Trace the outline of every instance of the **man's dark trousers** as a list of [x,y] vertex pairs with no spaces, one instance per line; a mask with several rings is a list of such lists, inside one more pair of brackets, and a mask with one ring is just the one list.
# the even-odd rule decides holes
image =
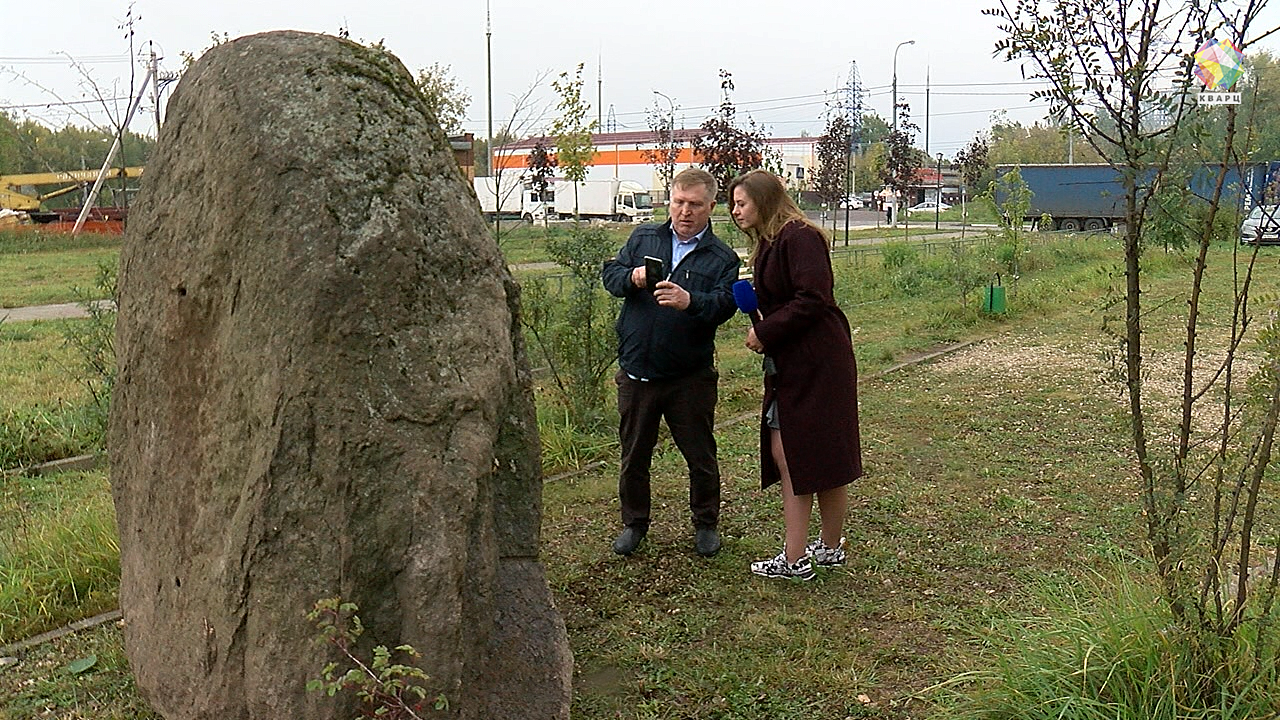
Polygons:
[[673,440],[688,464],[690,477],[690,507],[695,528],[717,527],[720,497],[720,482],[714,434],[714,411],[717,400],[718,373],[711,367],[680,378],[652,381],[637,380],[620,371],[616,376],[620,417],[621,465],[619,492],[623,525],[648,530],[651,507],[650,470],[652,455],[658,437],[660,421],[665,418]]

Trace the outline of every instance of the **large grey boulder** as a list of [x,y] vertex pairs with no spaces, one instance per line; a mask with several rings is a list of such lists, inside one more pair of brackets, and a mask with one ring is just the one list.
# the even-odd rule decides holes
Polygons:
[[519,331],[517,290],[445,139],[399,61],[381,51],[329,36],[280,31],[238,39],[212,49],[188,71],[175,91],[126,234],[119,275],[118,362],[109,444],[122,554],[121,594],[127,651],[139,688],[168,719],[351,718],[351,703],[303,690],[333,653],[313,643],[316,632],[303,616],[319,597],[339,596],[358,604],[367,629],[363,646],[413,644],[450,708],[440,715],[465,718],[562,718],[568,715],[570,660],[564,629],[538,562],[541,472],[528,366]]

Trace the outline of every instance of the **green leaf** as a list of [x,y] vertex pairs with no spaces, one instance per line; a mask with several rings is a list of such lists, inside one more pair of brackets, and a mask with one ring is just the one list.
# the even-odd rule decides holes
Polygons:
[[83,658],[77,659],[65,667],[72,674],[78,675],[87,671],[95,666],[98,659],[96,655],[90,655]]

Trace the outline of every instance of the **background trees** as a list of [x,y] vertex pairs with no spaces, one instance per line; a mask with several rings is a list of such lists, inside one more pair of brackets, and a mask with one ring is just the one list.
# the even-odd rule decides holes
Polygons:
[[664,190],[669,194],[679,148],[674,137],[674,113],[676,108],[674,104],[665,112],[656,106],[648,112],[648,124],[655,137],[654,146],[643,150],[643,156],[650,162],[657,166]]
[[1104,161],[1098,150],[1071,125],[1059,123],[1037,123],[1027,126],[997,117],[989,130],[989,159],[993,165],[1004,164],[1073,163],[1095,163]]
[[[39,173],[100,168],[114,139],[113,131],[70,125],[54,131],[30,119],[19,122],[4,113],[0,113],[0,174]],[[153,138],[125,131],[121,150],[113,164],[117,166],[145,166],[155,146]],[[102,202],[108,205],[127,205],[127,197],[118,194],[127,181],[121,180],[104,184]],[[77,207],[82,201],[81,193],[71,193],[46,201],[49,208]]]
[[451,66],[434,63],[427,68],[420,70],[416,82],[426,101],[428,106],[447,135],[457,135],[462,133],[467,108],[471,101],[470,95],[459,84],[451,72]]
[[[95,128],[86,128],[73,125],[54,130],[29,119],[20,121],[0,112],[0,174],[42,172],[101,167],[114,136],[111,131]],[[120,157],[126,165],[144,165],[154,148],[155,139],[126,131]]]
[[914,148],[914,139],[918,126],[911,121],[909,104],[904,100],[900,100],[898,106],[898,128],[890,131],[885,142],[885,160],[880,180],[900,198],[906,197],[915,180],[916,173],[923,165],[921,152]]
[[955,163],[959,169],[962,182],[970,195],[976,194],[986,190],[994,178],[989,158],[990,147],[988,137],[984,134],[980,134],[957,153]]
[[718,202],[726,201],[726,188],[733,178],[750,170],[766,166],[766,137],[764,129],[750,119],[745,129],[736,124],[736,109],[731,99],[731,94],[734,88],[731,72],[720,70],[722,101],[717,113],[701,123],[702,134],[692,140],[693,149],[702,167],[715,177],[719,185]]
[[834,208],[837,202],[847,194],[850,165],[850,156],[853,138],[853,129],[847,118],[841,114],[833,114],[828,120],[826,131],[818,141],[816,151],[818,167],[814,169],[812,179],[815,190],[822,199]]
[[528,157],[527,164],[529,171],[529,182],[540,194],[544,193],[549,189],[553,175],[558,163],[556,157],[550,153],[545,138],[538,138]]
[[591,135],[596,128],[596,121],[586,119],[589,107],[582,98],[582,78],[583,64],[579,63],[573,76],[565,72],[551,85],[560,97],[557,109],[560,113],[551,125],[550,134],[555,141],[556,161],[566,179],[574,183],[574,208],[575,220],[578,215],[578,183],[586,179],[587,167],[595,153]]

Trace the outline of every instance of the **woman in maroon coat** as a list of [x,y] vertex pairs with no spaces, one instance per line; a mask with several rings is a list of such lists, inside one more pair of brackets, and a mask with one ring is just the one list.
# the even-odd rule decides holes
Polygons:
[[[780,482],[783,501],[785,538],[784,551],[774,558],[752,563],[752,572],[766,577],[813,579],[815,566],[843,565],[845,555],[842,528],[847,506],[847,485],[862,475],[856,387],[857,373],[848,321],[834,301],[832,265],[826,236],[796,206],[775,174],[756,169],[733,180],[728,189],[735,224],[756,242],[750,259],[760,311],[747,335],[746,347],[767,357],[761,421],[762,488]],[[807,541],[813,496],[817,496],[822,529],[817,540]]]

